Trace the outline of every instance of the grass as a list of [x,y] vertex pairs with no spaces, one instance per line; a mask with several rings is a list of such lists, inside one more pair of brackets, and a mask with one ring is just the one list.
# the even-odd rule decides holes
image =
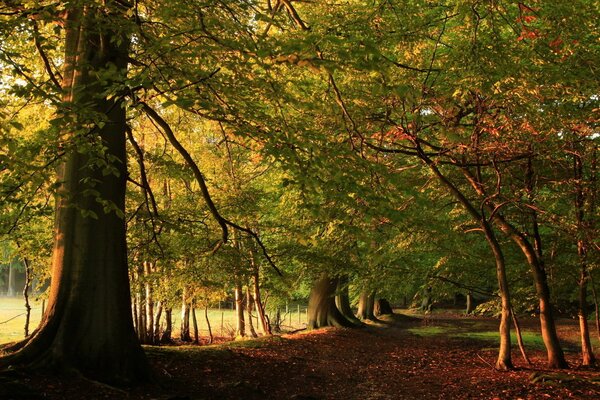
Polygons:
[[[25,310],[24,301],[22,298],[0,297],[0,344],[17,341],[24,338]],[[234,310],[230,308],[214,309],[208,309],[208,317],[210,322],[213,335],[216,336],[233,338],[235,334],[236,319]],[[304,327],[306,323],[306,316],[305,307],[303,307],[299,315],[296,308],[291,309],[287,315],[283,310],[281,316],[284,320],[282,324],[282,329],[287,330],[292,330]],[[38,325],[41,319],[41,302],[35,302],[31,302],[32,310],[30,324],[30,332],[34,330]],[[203,309],[197,309],[196,314],[199,327],[199,334],[204,337],[208,336],[208,330]],[[180,313],[178,309],[173,309],[173,338],[179,337],[180,317]],[[254,326],[258,331],[258,324],[256,318],[253,318]],[[271,322],[275,317],[270,313]]]
[[[492,342],[499,342],[499,333],[496,331],[485,331],[483,332],[464,332],[451,334],[450,336],[454,337],[471,339]],[[545,347],[541,335],[534,332],[524,331],[522,333],[522,337],[525,347],[534,349],[543,350]],[[517,338],[515,334],[511,332],[511,342],[515,344],[517,343]]]
[[[469,339],[490,343],[497,343],[499,339],[499,335],[497,330],[489,331],[491,330],[474,330],[469,327],[460,327],[454,326],[450,327],[444,326],[424,326],[407,329],[410,332],[416,335],[426,337],[426,336],[445,335],[449,337]],[[541,335],[535,332],[527,331],[522,331],[522,336],[524,344],[527,348],[544,349],[544,344]],[[511,341],[516,344],[517,340],[516,335],[511,331]]]
[[[25,313],[26,312],[23,298],[0,297],[0,344],[17,341],[24,338],[24,327],[26,318]],[[41,319],[41,302],[37,302],[31,301],[32,308],[29,329],[31,333],[38,325]]]

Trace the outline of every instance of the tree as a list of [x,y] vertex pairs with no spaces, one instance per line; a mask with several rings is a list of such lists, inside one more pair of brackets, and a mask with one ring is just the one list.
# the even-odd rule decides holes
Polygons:
[[59,186],[56,203],[56,219],[52,268],[52,280],[48,305],[41,325],[27,340],[7,348],[13,352],[0,360],[0,364],[77,370],[89,377],[111,383],[128,383],[150,378],[149,365],[133,331],[128,276],[124,215],[126,178],[125,133],[126,129],[125,104],[122,96],[115,90],[126,79],[129,43],[128,24],[125,18],[126,8],[118,1],[107,1],[102,4],[86,4],[80,1],[64,3],[65,47],[62,88],[63,98],[57,113],[57,122],[68,131],[63,140],[65,155],[58,172]]

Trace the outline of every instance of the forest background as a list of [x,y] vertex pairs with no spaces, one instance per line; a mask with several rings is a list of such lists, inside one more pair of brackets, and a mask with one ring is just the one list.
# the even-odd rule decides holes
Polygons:
[[19,259],[36,290],[48,292],[47,309],[41,324],[26,340],[6,349],[3,365],[64,364],[104,381],[134,381],[147,376],[147,365],[139,344],[169,341],[171,313],[183,303],[183,316],[231,298],[236,304],[238,336],[246,335],[244,313],[256,314],[258,326],[247,329],[270,334],[274,321],[265,314],[265,302],[271,307],[308,298],[308,327],[358,325],[350,304],[357,303],[359,319],[371,319],[376,296],[400,304],[453,298],[457,294],[480,297],[479,311],[500,316],[498,369],[512,369],[510,327],[513,315],[538,313],[550,367],[567,367],[554,324],[556,313],[577,316],[580,322],[582,364],[595,364],[587,321],[596,298],[594,280],[598,270],[598,128],[599,2],[427,1],[176,1],[14,1],[0,4],[0,103],[0,223],[4,264]]

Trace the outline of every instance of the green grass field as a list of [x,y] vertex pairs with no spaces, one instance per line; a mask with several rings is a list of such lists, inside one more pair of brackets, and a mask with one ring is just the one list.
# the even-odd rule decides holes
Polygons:
[[[26,318],[25,313],[25,301],[21,298],[0,297],[0,343],[4,343],[16,341],[24,338],[24,326]],[[37,302],[31,301],[31,307],[30,332],[38,326],[41,318],[41,302]]]
[[[24,300],[21,298],[0,297],[0,344],[21,340],[24,336],[25,312]],[[235,333],[235,316],[234,311],[230,308],[224,308],[222,309],[209,309],[208,316],[211,326],[213,335],[223,337],[233,337]],[[306,323],[306,307],[301,307],[299,316],[297,308],[290,309],[290,312],[286,314],[282,311],[281,317],[286,319],[282,322],[282,329],[286,331],[302,328]],[[30,332],[34,330],[38,325],[41,319],[41,302],[31,302],[32,310],[30,324]],[[208,336],[208,329],[203,308],[196,311],[200,335],[203,336]],[[173,309],[173,337],[177,338],[179,334],[180,318],[180,313],[178,309]],[[256,330],[259,328],[255,317],[253,322]],[[275,319],[271,312],[269,315],[272,321]]]

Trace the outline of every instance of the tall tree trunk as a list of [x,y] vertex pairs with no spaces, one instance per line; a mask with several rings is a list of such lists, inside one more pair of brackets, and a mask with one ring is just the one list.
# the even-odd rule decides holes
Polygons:
[[313,284],[309,298],[308,311],[308,329],[316,329],[329,326],[342,327],[354,327],[355,325],[345,318],[337,308],[335,304],[335,294],[338,282],[336,278],[330,278],[326,273],[322,273],[320,277]]
[[235,293],[235,303],[236,325],[236,337],[241,338],[246,336],[245,329],[244,308],[243,304],[244,300],[244,295],[242,286],[239,280],[236,283],[234,291]]
[[145,261],[143,264],[144,272],[144,280],[146,312],[146,316],[145,320],[146,326],[145,330],[146,334],[144,343],[149,344],[154,344],[154,306],[153,291],[151,279],[151,275],[153,271],[153,263]]
[[196,315],[196,309],[194,304],[192,303],[191,311],[193,326],[194,341],[195,345],[200,343],[199,336],[199,330],[198,323]]
[[181,317],[180,330],[180,340],[184,342],[190,342],[192,341],[190,333],[190,311],[191,307],[187,297],[187,290],[184,288],[182,295]]
[[32,277],[32,273],[30,264],[28,259],[24,256],[23,261],[25,268],[25,282],[23,290],[23,296],[25,303],[26,314],[26,318],[24,328],[24,336],[26,339],[29,335],[29,331],[31,312],[31,306],[29,300],[29,292],[31,285]]
[[159,344],[160,342],[160,338],[161,320],[163,309],[163,302],[159,300],[154,318],[153,337],[153,344]]
[[[79,371],[90,378],[115,384],[137,381],[150,378],[149,366],[133,329],[128,274],[124,214],[126,181],[125,110],[120,96],[105,98],[112,84],[107,78],[119,81],[126,77],[129,38],[124,34],[125,8],[118,1],[106,0],[104,6],[76,1],[65,3],[65,26],[66,32],[63,82],[64,102],[60,112],[71,130],[69,146],[58,174],[59,187],[56,202],[55,233],[52,264],[52,279],[47,309],[40,326],[30,338],[12,347],[16,352],[0,359],[1,366],[13,364]],[[102,143],[102,152],[88,149],[91,142]],[[110,172],[99,166],[98,160],[107,161]],[[83,127],[91,125],[91,129],[82,135]],[[104,72],[109,69],[114,70],[110,77]]]
[[[510,298],[504,258],[503,253],[494,231],[489,222],[487,216],[483,215],[483,210],[479,211],[459,189],[442,173],[434,162],[419,148],[420,157],[444,185],[445,185],[471,216],[479,225],[494,256],[499,292],[501,299],[501,318],[499,329],[500,343],[496,365],[497,369],[504,370],[512,368],[511,351],[510,324],[511,309],[510,306]],[[465,175],[473,187],[478,191],[479,187],[475,177],[471,175],[469,171],[465,169]]]
[[335,303],[338,309],[344,317],[354,324],[361,325],[362,323],[354,314],[351,307],[349,298],[348,281],[348,277],[344,275],[338,278],[338,282],[335,299]]
[[547,363],[550,368],[568,368],[556,331],[550,296],[550,292],[543,260],[540,256],[541,251],[541,247],[538,243],[538,250],[529,242],[525,235],[505,220],[499,211],[499,205],[494,203],[486,194],[477,180],[468,169],[463,169],[465,176],[471,185],[479,195],[487,200],[485,205],[491,211],[494,224],[517,245],[524,255],[531,269],[539,304],[540,316],[540,325],[543,339],[547,352]]
[[204,308],[205,319],[207,324],[207,328],[209,337],[209,342],[207,343],[212,344],[213,342],[213,336],[211,326],[208,315],[208,306]]
[[251,336],[254,338],[258,337],[258,336],[254,328],[252,313],[254,306],[254,300],[251,293],[250,288],[248,285],[246,292],[246,309],[248,316],[248,326]]
[[581,346],[582,365],[587,366],[592,366],[596,364],[595,356],[592,349],[587,318],[588,318],[587,286],[588,278],[588,271],[587,248],[585,227],[586,223],[585,208],[585,194],[583,186],[583,161],[582,152],[584,151],[575,138],[572,139],[573,168],[573,172],[575,195],[574,201],[577,233],[577,238],[576,243],[580,269],[580,276],[578,284],[579,288],[579,303],[578,312],[580,332]]
[[511,306],[508,282],[503,252],[492,228],[488,222],[486,217],[482,216],[481,224],[484,230],[485,236],[494,256],[495,261],[499,293],[501,300],[501,316],[499,328],[500,344],[495,368],[499,370],[508,370],[513,368],[511,356],[511,339],[510,334],[511,312]]
[[264,307],[261,296],[259,277],[259,271],[258,266],[255,261],[254,252],[251,248],[250,254],[250,258],[252,270],[252,277],[253,291],[254,303],[256,311],[258,318],[263,335],[272,335],[271,327],[265,312]]
[[173,327],[172,318],[172,308],[168,307],[166,308],[165,309],[165,328],[162,333],[160,339],[160,343],[172,343],[172,325]]

